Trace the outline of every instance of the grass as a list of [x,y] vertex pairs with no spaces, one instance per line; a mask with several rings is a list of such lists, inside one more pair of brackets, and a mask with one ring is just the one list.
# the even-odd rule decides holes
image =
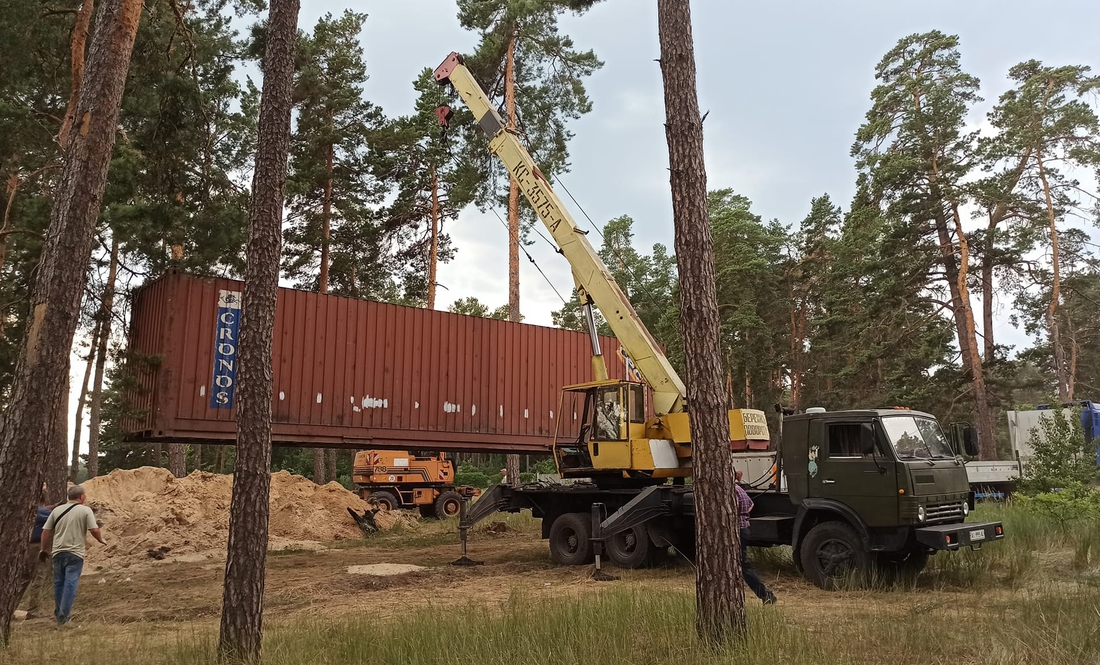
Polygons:
[[[750,599],[746,637],[721,648],[707,649],[696,639],[694,594],[661,585],[662,578],[691,579],[688,566],[636,572],[621,583],[583,588],[581,595],[541,596],[515,591],[504,602],[476,602],[439,596],[397,618],[375,620],[369,610],[335,617],[269,617],[265,631],[264,664],[344,665],[350,663],[440,665],[453,663],[563,665],[674,662],[678,665],[729,664],[906,663],[1002,665],[1096,665],[1100,654],[1100,523],[1086,521],[1066,530],[1033,513],[1009,504],[981,506],[973,521],[1001,520],[1008,537],[981,549],[934,555],[926,572],[909,583],[826,593],[794,580],[789,548],[752,550],[753,560],[764,575],[791,589],[776,607],[762,607]],[[31,635],[16,631],[11,649],[0,653],[0,663],[112,665],[121,662],[173,665],[213,662],[217,628],[211,623],[184,624],[164,622],[127,625],[102,624],[74,634]],[[419,528],[370,538],[365,545],[408,546],[453,534],[455,523],[423,522]],[[528,515],[500,515],[511,530],[537,533],[539,522]]]
[[[786,616],[784,608],[749,607],[747,637],[722,648],[707,649],[694,637],[694,595],[622,588],[594,593],[586,597],[532,603],[519,592],[491,612],[466,612],[452,605],[427,606],[398,621],[378,622],[366,616],[334,621],[309,620],[268,625],[263,658],[267,665],[297,664],[336,665],[356,663],[447,665],[454,663],[560,665],[595,663],[612,665],[638,662],[770,664],[921,662],[1035,665],[1094,665],[1100,652],[1100,590],[1089,589],[1057,594],[1025,594],[1001,600],[991,599],[979,607],[963,602],[930,608],[916,596],[903,613],[885,611],[872,599],[849,598],[847,610],[797,619]],[[122,661],[158,665],[212,662],[215,643],[214,629],[183,628],[168,636],[143,633],[66,635],[50,640],[41,653],[35,643],[17,638],[8,655],[12,662],[110,664]]]

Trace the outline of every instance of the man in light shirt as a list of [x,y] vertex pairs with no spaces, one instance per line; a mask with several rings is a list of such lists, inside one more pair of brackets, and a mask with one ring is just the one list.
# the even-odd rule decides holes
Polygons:
[[86,536],[89,532],[99,543],[106,545],[92,510],[85,505],[86,496],[82,486],[76,485],[69,488],[67,494],[68,502],[53,509],[42,529],[40,558],[43,562],[50,557],[52,550],[55,605],[55,616],[59,628],[70,625],[70,615],[84,561],[86,545]]

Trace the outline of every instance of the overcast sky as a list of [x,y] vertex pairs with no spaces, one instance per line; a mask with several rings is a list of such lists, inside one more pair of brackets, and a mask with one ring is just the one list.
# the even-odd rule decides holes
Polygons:
[[[810,199],[825,192],[846,209],[854,190],[854,168],[849,153],[855,131],[867,110],[877,61],[904,35],[936,29],[960,36],[963,68],[981,79],[984,99],[971,121],[977,127],[996,98],[1007,88],[1006,70],[1031,57],[1052,65],[1085,64],[1100,68],[1097,28],[1100,24],[1100,4],[1094,0],[923,0],[919,2],[892,0],[696,0],[692,5],[701,110],[706,111],[705,142],[709,187],[728,187],[752,199],[755,213],[791,225],[807,215]],[[605,0],[585,15],[563,19],[562,27],[580,49],[592,48],[606,64],[585,83],[595,106],[590,114],[572,124],[571,171],[561,179],[598,224],[625,213],[635,220],[638,245],[672,244],[672,222],[664,129],[655,0]],[[411,113],[415,97],[411,82],[424,67],[438,65],[450,51],[470,52],[478,39],[458,26],[454,0],[303,0],[299,26],[310,31],[320,16],[350,8],[369,14],[362,39],[370,75],[365,95],[392,116]],[[507,236],[496,216],[469,210],[448,226],[458,255],[439,272],[441,309],[459,297],[475,296],[492,308],[507,302]],[[527,322],[548,325],[561,302],[534,267],[521,257],[521,310]],[[528,250],[564,297],[573,286],[567,262],[538,237]],[[1008,303],[998,303],[997,342],[1022,345],[1027,339],[1008,322]],[[79,385],[82,366],[73,361],[74,387]]]
[[[877,62],[903,35],[935,29],[961,36],[964,69],[981,78],[985,102],[972,119],[976,126],[1007,85],[1005,74],[1010,66],[1031,57],[1052,64],[1100,64],[1095,28],[1100,24],[1100,3],[1076,0],[1040,3],[1011,0],[927,0],[915,2],[857,0],[738,2],[728,0],[692,2],[701,110],[710,112],[704,127],[709,187],[729,187],[751,199],[756,214],[791,225],[807,215],[810,198],[827,192],[845,209],[854,191],[854,168],[849,153],[855,131],[868,107]],[[561,27],[581,49],[592,48],[606,65],[586,82],[595,109],[572,125],[571,171],[561,179],[598,224],[624,213],[634,218],[640,245],[673,242],[660,72],[655,0],[605,0],[583,16],[566,18]],[[477,37],[459,26],[450,0],[388,0],[354,4],[369,15],[362,39],[370,74],[366,95],[392,115],[411,112],[414,98],[411,82],[424,66],[435,66],[452,50],[471,51]],[[440,269],[440,306],[472,294],[493,308],[507,301],[506,232],[496,217],[470,210],[447,228],[458,250],[455,260]],[[521,257],[521,310],[527,322],[546,324],[561,302],[534,268]],[[537,237],[530,252],[564,297],[572,286],[568,263]],[[324,12],[340,12],[347,4],[331,0],[304,0],[300,25],[308,30]],[[1006,341],[1022,342],[1001,310],[997,334]]]

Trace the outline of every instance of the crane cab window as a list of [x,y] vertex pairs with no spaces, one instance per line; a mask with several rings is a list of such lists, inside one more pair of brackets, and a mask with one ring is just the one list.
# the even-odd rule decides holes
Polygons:
[[616,386],[599,389],[596,394],[596,406],[594,416],[594,431],[596,439],[605,441],[622,440],[623,436],[622,432],[626,414],[621,401],[621,390]]
[[644,423],[646,414],[644,398],[645,396],[643,385],[630,385],[627,390],[628,394],[628,417],[630,423]]

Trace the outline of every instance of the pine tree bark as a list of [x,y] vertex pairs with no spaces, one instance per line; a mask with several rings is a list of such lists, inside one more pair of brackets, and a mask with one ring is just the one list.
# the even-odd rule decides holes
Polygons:
[[[520,239],[519,200],[519,187],[517,182],[510,177],[508,205],[509,253],[509,304],[508,321],[521,322],[520,299],[519,249]],[[516,37],[514,29],[510,36],[506,54],[505,71],[505,82],[506,127],[511,130],[517,130],[518,122],[515,100],[515,57]],[[519,469],[519,456],[510,454],[506,458],[506,467],[509,483],[513,486],[520,486]]]
[[509,485],[513,487],[518,487],[522,484],[521,480],[520,457],[518,454],[510,454],[506,456],[506,475]]
[[436,293],[439,225],[440,209],[438,193],[438,182],[436,166],[432,165],[431,170],[431,237],[429,253],[427,302],[425,306],[429,309],[435,309]]
[[261,651],[265,566],[268,538],[271,448],[272,342],[279,274],[282,219],[289,147],[295,48],[299,7],[299,0],[271,0],[263,61],[263,82],[250,215],[250,228],[240,330],[237,441],[218,653],[222,660],[259,663]]
[[[77,326],[95,230],[116,133],[118,114],[142,8],[141,0],[105,0],[100,10],[77,103],[74,126],[69,135],[62,173],[54,194],[54,203],[30,306],[31,315],[13,377],[8,407],[0,418],[0,514],[0,543],[23,542],[33,523],[34,510],[50,448],[55,406],[68,380],[69,355]],[[8,643],[11,618],[18,600],[15,594],[23,557],[22,547],[0,547],[0,644]]]
[[1056,223],[1056,215],[1042,154],[1037,151],[1036,156],[1038,171],[1043,188],[1048,215],[1049,235],[1052,253],[1052,272],[1051,297],[1046,313],[1046,320],[1052,351],[1059,399],[1064,403],[1070,399],[1070,381],[1068,375],[1064,349],[1062,345],[1060,326],[1057,317],[1061,289],[1060,269],[1059,238]]
[[68,443],[67,428],[68,424],[69,382],[66,381],[55,408],[55,421],[52,430],[50,456],[44,479],[46,501],[51,504],[58,504],[63,503],[67,500],[66,492],[68,484]]
[[329,449],[326,454],[326,481],[329,482],[338,481],[337,473],[338,449]]
[[669,162],[675,232],[675,247],[680,279],[681,318],[693,452],[697,562],[696,594],[698,635],[707,642],[720,643],[746,631],[734,473],[729,445],[729,429],[721,362],[713,245],[708,210],[702,127],[696,91],[696,72],[689,0],[658,0],[658,15]]
[[112,327],[115,286],[117,275],[119,246],[117,235],[112,234],[108,274],[98,316],[100,331],[96,353],[95,372],[91,398],[89,424],[89,450],[87,460],[88,479],[98,477],[99,448],[102,407],[102,392],[109,341]]
[[168,443],[169,470],[171,474],[177,478],[181,478],[187,475],[186,466],[186,444],[180,443]]
[[83,415],[89,396],[89,383],[95,362],[101,323],[97,320],[93,327],[92,337],[84,374],[80,389],[75,417],[69,476],[71,482],[76,483],[79,475],[79,451],[82,438],[83,422]]
[[76,17],[70,40],[71,62],[71,90],[66,112],[58,136],[58,141],[62,151],[66,150],[73,124],[75,120],[76,108],[84,74],[86,43],[91,19],[93,14],[94,4],[93,0],[83,0]]
[[986,235],[981,268],[981,287],[983,311],[983,324],[984,360],[987,364],[994,359],[995,349],[995,343],[993,317],[993,278],[994,256],[996,249],[995,238],[996,230],[995,213],[991,213]]
[[[508,206],[509,254],[509,321],[517,322],[521,320],[520,306],[519,243],[520,231],[519,208],[519,187],[517,182],[510,177]],[[514,62],[516,37],[513,29],[507,49],[505,67],[505,92],[506,128],[515,131],[518,126],[518,121],[515,100],[515,75]]]
[[313,448],[313,480],[315,484],[322,485],[326,483],[325,474],[325,450],[321,448]]

